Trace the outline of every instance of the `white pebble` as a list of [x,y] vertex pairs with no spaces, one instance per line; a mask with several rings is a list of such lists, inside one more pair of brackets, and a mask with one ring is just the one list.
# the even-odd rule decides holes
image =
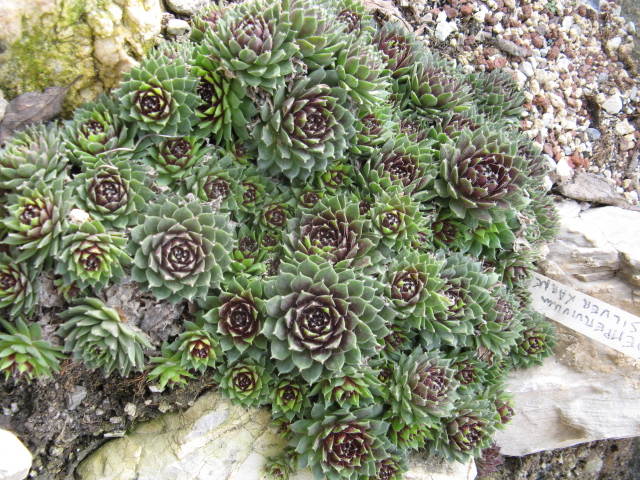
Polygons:
[[572,177],[575,173],[573,169],[569,166],[566,160],[567,159],[562,158],[559,162],[557,162],[556,168],[556,172],[560,177],[565,178]]
[[623,107],[623,103],[620,95],[617,94],[610,97],[602,104],[602,108],[608,113],[614,115],[620,112]]
[[633,126],[629,124],[627,119],[626,119],[621,122],[620,122],[615,126],[615,130],[618,135],[622,136],[633,133],[635,130]]
[[530,62],[526,61],[520,65],[520,68],[518,69],[528,77],[532,77],[534,75],[535,71],[533,66]]

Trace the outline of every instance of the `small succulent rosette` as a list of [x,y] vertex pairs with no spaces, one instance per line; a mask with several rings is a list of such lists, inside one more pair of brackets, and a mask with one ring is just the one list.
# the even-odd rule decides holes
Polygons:
[[273,365],[263,356],[257,360],[250,358],[240,359],[234,362],[227,364],[221,366],[214,378],[219,387],[219,391],[224,398],[230,399],[233,404],[242,406],[246,408],[259,406],[267,402],[272,386],[272,377]]
[[22,314],[28,315],[32,314],[35,308],[38,298],[39,283],[37,279],[38,269],[30,268],[26,262],[16,262],[8,255],[4,253],[0,253],[0,308],[6,309],[10,317],[12,317]]
[[209,289],[218,287],[231,262],[230,254],[234,241],[229,231],[228,217],[215,214],[209,206],[194,202],[183,204],[177,199],[163,198],[161,202],[149,206],[143,223],[132,229],[128,250],[134,259],[132,278],[151,291],[160,300],[166,299],[173,303],[186,299],[205,298]]

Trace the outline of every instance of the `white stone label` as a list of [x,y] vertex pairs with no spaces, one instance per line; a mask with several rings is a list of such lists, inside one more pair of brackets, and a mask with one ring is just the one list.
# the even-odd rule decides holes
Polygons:
[[577,291],[542,275],[532,272],[528,289],[532,296],[532,308],[550,318],[576,331],[631,357],[640,359],[640,318],[592,297]]

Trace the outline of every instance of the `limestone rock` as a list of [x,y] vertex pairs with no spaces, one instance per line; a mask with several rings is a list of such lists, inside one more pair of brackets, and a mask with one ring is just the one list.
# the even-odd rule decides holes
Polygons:
[[0,44],[5,47],[0,54],[0,86],[10,98],[29,91],[40,91],[47,87],[68,85],[81,74],[83,78],[71,88],[66,99],[66,109],[71,109],[95,98],[98,93],[114,88],[119,84],[123,72],[130,70],[145,54],[154,43],[161,29],[162,0],[70,0],[63,2],[55,0],[0,0],[0,16],[3,20],[3,27],[0,31]]
[[166,0],[167,8],[172,12],[177,14],[186,15],[192,15],[200,10],[204,7],[210,4],[210,0]]
[[4,97],[2,90],[0,90],[0,123],[4,117],[8,103],[6,99]]
[[[76,480],[191,480],[195,478],[202,480],[262,480],[267,478],[264,469],[267,457],[278,454],[286,443],[269,427],[270,415],[266,409],[248,409],[234,406],[216,393],[208,393],[197,400],[193,407],[181,413],[166,414],[155,420],[139,426],[133,431],[106,444],[84,461],[76,471]],[[408,480],[473,480],[476,475],[475,463],[451,465],[429,458],[417,456],[410,459],[410,471],[404,476]],[[314,480],[312,473],[307,468],[293,476],[291,480]]]
[[[640,436],[640,362],[556,323],[558,344],[554,350],[556,355],[547,359],[542,367],[512,372],[509,377],[509,390],[515,394],[516,415],[513,423],[496,437],[504,455],[523,455],[602,439]],[[640,317],[640,243],[640,213],[615,207],[605,207],[583,210],[577,202],[567,201],[559,205],[561,228],[558,238],[549,246],[548,256],[537,264],[543,274],[577,290],[609,303]]]
[[3,452],[0,456],[0,479],[5,480],[24,480],[28,475],[32,462],[32,458],[30,452],[14,434],[8,431],[0,429],[0,452]]

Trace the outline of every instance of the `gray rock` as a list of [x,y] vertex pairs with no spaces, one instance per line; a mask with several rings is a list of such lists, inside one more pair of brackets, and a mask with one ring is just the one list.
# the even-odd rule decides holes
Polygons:
[[28,475],[32,462],[32,456],[28,450],[14,434],[6,430],[0,429],[0,479],[5,480],[24,480]]
[[[617,206],[625,209],[637,210],[634,206],[628,204],[625,198],[615,190],[613,186],[603,177],[592,173],[584,172],[579,172],[573,178],[565,177],[561,177],[561,182],[558,186],[558,192],[569,198],[581,201]],[[558,163],[557,173],[560,174],[560,164],[562,161]]]
[[594,128],[587,128],[585,131],[587,135],[587,137],[590,142],[594,142],[598,141],[601,137],[601,133],[598,129]]
[[602,108],[608,113],[614,115],[620,112],[623,108],[623,104],[621,96],[617,94],[611,96],[602,104]]
[[82,402],[87,395],[87,391],[86,387],[82,386],[75,386],[73,391],[65,394],[65,398],[67,405],[68,410],[75,410]]
[[167,35],[171,37],[176,37],[188,34],[191,28],[188,22],[178,19],[173,18],[167,22],[166,31]]
[[8,102],[4,97],[2,90],[0,90],[0,123],[4,117],[8,103]]
[[193,15],[206,6],[210,4],[210,0],[165,0],[168,10],[174,13],[184,15]]

